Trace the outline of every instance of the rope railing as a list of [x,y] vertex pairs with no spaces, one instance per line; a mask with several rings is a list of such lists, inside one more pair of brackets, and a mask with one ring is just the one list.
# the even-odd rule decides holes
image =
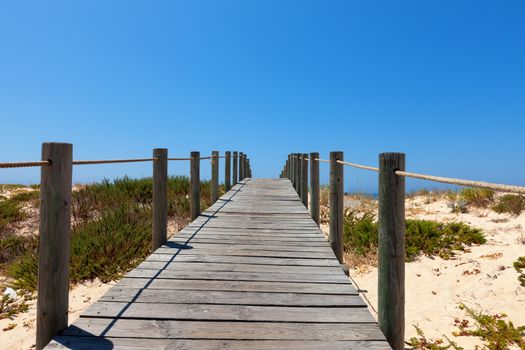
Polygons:
[[191,158],[187,158],[177,157],[179,158],[175,157],[176,158],[171,157],[173,158],[167,158],[168,161],[188,161],[193,159]]
[[[394,174],[401,176],[417,179],[419,179],[436,182],[461,186],[489,189],[496,191],[510,193],[525,194],[525,187],[521,186],[501,184],[479,181],[455,178],[444,177],[410,172],[402,171],[397,170]],[[350,166],[355,168],[377,172],[379,172],[379,168],[375,167],[337,160],[336,162],[343,165]],[[314,158],[317,161],[325,163],[330,163],[330,160]],[[294,157],[303,160],[307,160],[307,158],[301,157]]]
[[525,194],[525,187],[519,186],[500,184],[492,183],[481,181],[477,181],[443,177],[422,174],[402,171],[397,170],[395,173],[396,175],[401,176],[431,181],[449,184],[481,188],[490,189],[497,191],[510,193],[514,193]]
[[13,168],[32,167],[48,166],[52,163],[49,161],[30,161],[26,162],[0,162],[0,168]]
[[135,158],[133,159],[118,159],[96,160],[73,160],[73,165],[83,165],[102,164],[125,163],[157,161],[159,159],[157,158]]
[[340,161],[338,160],[337,163],[349,166],[356,168],[373,171],[378,172],[379,170],[380,169],[375,167],[363,165],[348,162]]
[[[73,160],[72,163],[74,165],[85,165],[106,164],[125,163],[146,162],[155,161],[159,158],[132,158],[130,159],[112,159],[90,160]],[[25,162],[0,162],[0,168],[13,168],[36,167],[47,166],[51,165],[51,161],[29,161]],[[175,157],[167,158],[168,161],[189,161],[193,159],[191,158]],[[199,160],[209,160],[213,159],[213,156],[208,156],[204,157],[200,157]],[[219,156],[214,158],[223,159],[227,157],[226,156]]]

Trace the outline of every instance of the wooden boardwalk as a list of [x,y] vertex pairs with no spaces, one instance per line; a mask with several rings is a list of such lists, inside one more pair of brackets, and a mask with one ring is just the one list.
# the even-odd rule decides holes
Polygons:
[[222,197],[198,218],[156,251],[135,269],[130,272],[48,345],[49,349],[301,349],[391,349],[363,301],[341,268],[330,247],[287,179],[246,179]]

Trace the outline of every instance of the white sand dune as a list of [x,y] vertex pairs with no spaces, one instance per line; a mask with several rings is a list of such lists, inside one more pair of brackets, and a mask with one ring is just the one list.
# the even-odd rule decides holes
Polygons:
[[[478,342],[473,337],[452,337],[451,332],[458,329],[454,327],[454,319],[465,319],[465,313],[456,306],[461,303],[487,313],[494,314],[506,313],[515,325],[525,325],[525,288],[520,286],[517,273],[513,266],[518,257],[525,255],[525,214],[515,217],[505,214],[499,214],[487,209],[475,209],[469,214],[452,214],[447,206],[447,201],[443,199],[427,204],[425,198],[417,197],[407,200],[407,216],[411,218],[433,220],[445,222],[458,221],[483,229],[486,235],[487,243],[480,246],[473,246],[466,252],[459,253],[451,260],[423,257],[406,265],[406,339],[416,335],[415,328],[411,325],[417,325],[424,330],[427,338],[441,338],[444,334],[467,349],[473,349]],[[373,308],[377,309],[377,270],[374,266],[367,269],[352,269],[350,273],[361,289],[367,290],[366,296],[371,301]]]

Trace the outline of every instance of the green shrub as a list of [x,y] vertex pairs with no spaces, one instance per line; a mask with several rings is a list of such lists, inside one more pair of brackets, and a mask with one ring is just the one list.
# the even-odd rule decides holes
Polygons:
[[38,278],[38,250],[36,246],[35,249],[26,251],[18,260],[8,265],[7,270],[7,275],[11,280],[9,284],[15,289],[20,290],[24,293],[30,293],[36,290]]
[[[506,320],[507,314],[502,314],[488,315],[470,308],[460,303],[459,309],[464,310],[468,317],[474,321],[474,325],[471,325],[471,320],[467,319],[462,320],[456,319],[454,324],[458,330],[452,333],[456,337],[468,336],[471,337],[477,337],[483,342],[482,347],[476,347],[476,349],[483,350],[505,350],[513,348],[525,349],[525,326],[514,326],[512,322]],[[408,344],[415,349],[442,350],[448,349],[463,350],[465,349],[459,346],[455,343],[445,336],[446,342],[442,339],[427,339],[421,329],[415,326],[418,336],[410,339]]]
[[[486,242],[481,229],[473,228],[463,223],[441,223],[432,221],[420,220],[406,220],[406,230],[405,234],[406,256],[406,261],[412,261],[418,256],[422,254],[432,256],[437,255],[445,259],[447,259],[454,255],[454,251],[463,250],[465,245],[481,244]],[[369,213],[360,215],[354,211],[346,210],[344,218],[344,240],[345,250],[350,253],[363,256],[372,253],[376,252],[378,244],[378,228],[373,215]]]
[[497,202],[492,208],[495,212],[500,213],[510,213],[515,215],[519,215],[525,208],[525,197],[520,195],[506,194],[498,198]]
[[[91,280],[98,277],[104,282],[117,279],[124,273],[132,269],[150,253],[151,247],[151,208],[145,207],[123,205],[123,206],[107,210],[101,217],[94,219],[85,224],[76,225],[72,230],[71,243],[70,270],[70,281],[74,284],[86,280]],[[9,266],[8,275],[13,278],[13,287],[33,292],[36,288],[38,267],[37,262],[38,258],[37,249],[33,249],[28,251],[17,261]]]
[[[91,184],[73,192],[72,205],[73,217],[77,220],[86,220],[99,214],[105,210],[117,207],[126,203],[131,204],[146,205],[151,205],[152,201],[153,185],[152,178],[132,179],[125,177],[111,181],[106,179],[99,183]],[[189,217],[189,201],[190,185],[189,178],[182,176],[168,177],[168,216]],[[211,203],[211,183],[208,181],[201,181],[201,206],[206,209]]]
[[130,270],[147,257],[151,250],[151,239],[152,215],[151,208],[147,207],[131,206],[126,205],[106,211],[101,217],[74,228],[72,233],[70,267],[70,278],[72,283],[77,283],[86,280],[91,280],[98,277],[104,282],[118,279],[124,273]]
[[459,194],[459,198],[465,201],[467,205],[475,207],[484,208],[490,206],[494,201],[495,193],[493,190],[481,188],[463,188]]
[[513,263],[513,265],[516,270],[520,275],[519,275],[518,279],[521,285],[521,286],[525,287],[525,256],[521,256],[523,257],[519,257],[516,262]]
[[22,205],[17,201],[9,199],[2,199],[0,202],[0,231],[2,231],[11,223],[17,222],[23,220],[27,215],[23,210]]
[[454,255],[454,251],[462,251],[465,245],[480,244],[487,243],[484,237],[481,229],[471,227],[464,223],[442,223],[433,221],[419,220],[406,220],[406,253],[408,261],[412,260],[421,253],[432,256],[437,255],[444,259],[448,259]]
[[38,204],[39,199],[40,195],[40,191],[23,191],[25,192],[20,192],[12,196],[11,199],[13,201],[22,203],[27,202],[32,202],[30,203]]
[[16,189],[25,187],[24,185],[18,184],[0,184],[0,193],[4,193],[8,191],[10,191]]
[[0,231],[0,270],[3,270],[5,265],[16,260],[22,256],[28,251],[35,250],[38,244],[38,239],[34,236],[24,236],[18,235],[14,232]]
[[345,250],[353,253],[354,254],[363,256],[376,251],[378,242],[378,233],[374,215],[370,213],[359,214],[356,210],[345,210],[343,221],[344,242]]
[[0,299],[0,320],[11,317],[19,313],[28,311],[29,305],[25,302],[29,299],[25,296],[16,300],[12,298],[8,295],[2,294],[2,296]]
[[[151,249],[152,178],[134,179],[125,177],[113,181],[105,180],[99,183],[87,185],[73,192],[72,210],[75,224],[71,234],[70,280],[72,284],[99,277],[103,282],[117,279],[124,273],[133,268],[149,254]],[[12,248],[13,253],[5,259],[8,263],[6,269],[8,276],[12,278],[13,287],[27,291],[34,291],[37,283],[37,242],[35,238],[31,243],[19,241],[19,237],[12,235],[4,243]],[[190,205],[189,194],[190,190],[189,179],[185,177],[170,177],[168,181],[168,215],[189,221]],[[210,181],[202,181],[201,186],[201,204],[204,209],[211,204]],[[219,193],[224,193],[224,187],[221,188]]]

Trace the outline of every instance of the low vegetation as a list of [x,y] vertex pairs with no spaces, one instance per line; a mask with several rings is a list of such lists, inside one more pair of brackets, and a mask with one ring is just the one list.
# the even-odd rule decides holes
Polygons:
[[469,206],[480,208],[485,208],[489,206],[494,203],[495,197],[495,193],[493,190],[481,188],[463,188],[459,193],[458,197],[464,201]]
[[[512,348],[525,349],[525,326],[514,326],[512,322],[506,320],[507,314],[500,314],[490,315],[477,311],[460,303],[459,308],[465,311],[468,319],[455,319],[455,326],[458,330],[451,334],[456,337],[476,337],[481,341],[482,345],[475,348],[478,350],[504,350]],[[420,328],[415,326],[418,336],[410,339],[408,345],[415,349],[436,350],[444,350],[448,349],[465,350],[446,336],[442,339],[428,339]]]
[[[151,252],[152,196],[153,187],[151,178],[135,179],[125,177],[113,181],[105,180],[101,182],[79,187],[73,192],[70,270],[70,279],[73,284],[87,280],[98,278],[105,282],[117,279],[140,263]],[[9,226],[26,218],[28,214],[22,209],[26,205],[38,206],[38,190],[18,193],[9,199],[0,200],[0,269],[9,279],[9,285],[18,290],[19,295],[29,295],[36,290],[37,280],[38,240],[37,236],[19,236]],[[185,177],[170,177],[168,183],[168,216],[175,219],[181,227],[190,220],[189,179]],[[201,182],[201,206],[203,210],[211,204],[210,182]],[[16,308],[11,299],[4,299],[0,311],[0,315],[4,316],[22,308]],[[220,194],[225,191],[221,186]]]
[[[471,227],[463,223],[442,223],[433,221],[409,219],[406,223],[406,261],[412,261],[422,254],[432,256],[436,255],[441,257],[447,259],[454,255],[454,252],[463,250],[465,246],[469,246],[475,244],[482,244],[486,242],[483,233],[480,229]],[[372,213],[359,213],[356,211],[346,210],[344,217],[344,236],[345,252],[358,259],[358,260],[371,254],[375,255],[378,245],[378,227],[375,217]]]
[[424,197],[424,204],[429,204],[443,198],[447,200],[449,208],[455,213],[467,213],[470,208],[490,209],[498,213],[507,213],[513,215],[520,215],[525,209],[525,196],[512,194],[497,195],[495,191],[489,189],[477,188],[465,188],[459,191],[436,191],[420,190],[413,192],[407,194],[407,198]]
[[520,275],[519,275],[518,279],[521,285],[521,286],[525,287],[525,256],[524,256],[517,258],[517,262],[516,260],[513,265],[516,270]]
[[0,233],[6,230],[9,225],[20,221],[26,218],[27,216],[23,209],[23,205],[18,201],[11,199],[3,198],[5,199],[0,199]]
[[499,197],[496,203],[492,208],[495,212],[500,213],[507,213],[515,215],[519,215],[525,208],[525,197],[520,195],[506,194],[500,197]]

